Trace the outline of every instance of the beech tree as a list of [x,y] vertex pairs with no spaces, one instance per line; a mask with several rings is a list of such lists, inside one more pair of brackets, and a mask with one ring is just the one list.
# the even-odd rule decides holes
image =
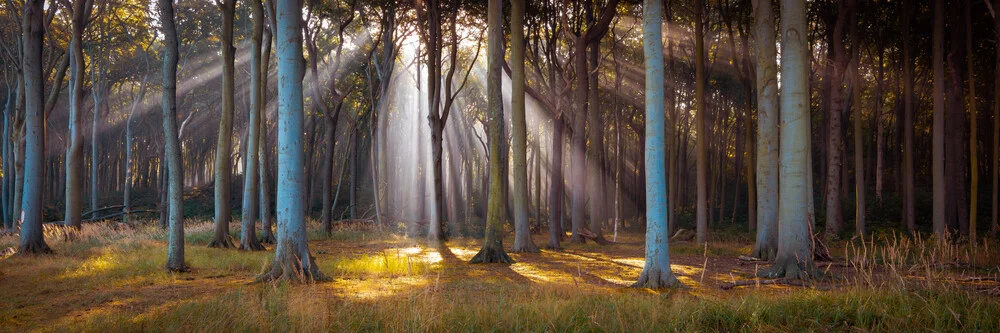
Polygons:
[[675,286],[679,284],[670,267],[667,209],[665,154],[664,88],[662,32],[662,3],[657,0],[645,0],[643,4],[642,30],[643,34],[643,51],[645,62],[645,126],[646,146],[644,147],[646,164],[647,215],[645,261],[643,270],[638,280],[633,286],[656,289]]
[[781,66],[782,81],[780,99],[780,152],[778,226],[778,249],[772,266],[759,274],[768,277],[784,277],[798,279],[811,279],[822,274],[816,269],[813,259],[811,226],[813,217],[808,206],[810,195],[807,184],[812,182],[807,171],[810,141],[809,88],[809,53],[808,49],[805,0],[782,0],[781,7],[782,61]]
[[778,217],[779,199],[778,195],[779,173],[779,118],[776,53],[773,10],[770,0],[753,0],[754,30],[756,41],[756,59],[757,63],[756,78],[758,117],[758,136],[756,149],[757,177],[756,183],[757,191],[757,220],[756,243],[752,256],[764,260],[772,260],[776,254],[778,242]]
[[215,233],[213,240],[209,243],[207,247],[230,248],[236,247],[229,233],[229,224],[232,215],[231,200],[231,166],[234,100],[235,47],[233,45],[233,22],[235,14],[235,0],[217,0],[216,4],[222,13],[223,19],[221,46],[222,52],[222,108],[217,137],[214,169],[215,175],[214,189]]
[[511,49],[512,111],[511,115],[512,129],[513,169],[513,181],[512,196],[514,208],[515,239],[512,252],[539,252],[532,240],[528,218],[528,195],[526,151],[527,147],[527,135],[525,113],[525,86],[524,55],[525,51],[524,32],[524,0],[511,0]]
[[303,96],[302,81],[304,70],[302,34],[302,0],[277,0],[275,8],[275,15],[277,24],[278,88],[278,182],[283,185],[278,187],[277,204],[277,243],[275,251],[275,258],[267,272],[257,278],[257,281],[286,280],[325,280],[309,250],[306,234],[304,189],[306,185],[304,177],[303,128]]
[[169,226],[167,268],[171,271],[182,272],[188,269],[184,259],[184,230],[182,193],[183,189],[183,173],[177,119],[176,92],[178,57],[179,50],[176,26],[174,20],[173,0],[157,0],[165,46],[163,52],[162,87],[162,109],[164,140],[164,155],[166,164],[167,178],[167,213]]
[[502,20],[503,7],[500,0],[488,0],[488,47],[487,82],[489,153],[489,197],[485,235],[482,249],[471,259],[469,263],[511,263],[515,262],[506,254],[502,244],[502,226],[507,214],[507,206],[505,193],[504,181],[507,177],[505,156],[507,151],[501,149],[502,141],[505,137],[503,122],[503,109],[501,85],[501,65],[504,53],[502,41]]
[[42,54],[44,35],[43,19],[45,15],[43,8],[43,0],[29,0],[24,3],[22,31],[22,70],[24,79],[25,111],[25,124],[24,192],[21,207],[21,224],[19,253],[52,253],[45,241],[42,226],[45,151],[44,146],[45,138],[43,110],[44,106],[44,80],[42,68]]

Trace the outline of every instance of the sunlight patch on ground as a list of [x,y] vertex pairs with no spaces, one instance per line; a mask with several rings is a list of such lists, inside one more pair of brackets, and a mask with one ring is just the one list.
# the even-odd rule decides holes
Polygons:
[[531,282],[540,283],[545,283],[554,282],[561,283],[572,282],[573,276],[559,271],[541,269],[540,267],[531,264],[523,263],[518,263],[510,266],[511,270],[530,280]]
[[339,279],[330,284],[322,284],[319,286],[325,286],[337,295],[347,298],[351,298],[361,300],[376,300],[395,295],[400,293],[414,290],[428,286],[432,282],[427,276],[418,276],[414,277],[404,277],[388,279],[365,279],[361,280],[355,279]]
[[105,251],[101,255],[89,258],[82,263],[77,269],[69,270],[58,277],[62,279],[69,278],[77,278],[94,276],[108,272],[114,269],[121,264],[121,256],[112,251]]

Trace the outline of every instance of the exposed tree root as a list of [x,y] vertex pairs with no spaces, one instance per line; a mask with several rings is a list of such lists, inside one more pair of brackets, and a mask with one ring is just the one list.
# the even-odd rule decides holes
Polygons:
[[660,289],[680,287],[684,287],[668,269],[649,269],[643,271],[638,280],[638,281],[630,286],[637,288]]
[[246,239],[240,241],[239,250],[250,251],[264,251],[267,249],[261,243],[254,238]]
[[513,259],[509,257],[502,247],[499,248],[491,246],[487,246],[478,252],[470,261],[471,264],[488,263],[493,263],[512,264],[516,262]]
[[228,234],[221,238],[217,237],[210,242],[207,247],[212,248],[236,248],[235,242],[233,237]]
[[770,261],[776,259],[776,252],[777,252],[775,247],[763,247],[755,246],[755,248],[751,255],[751,257],[755,258],[761,261]]
[[23,255],[49,254],[53,254],[54,253],[48,245],[43,241],[30,241],[20,245],[17,253]]
[[169,272],[180,273],[190,272],[190,268],[187,265],[183,263],[172,265],[169,262],[166,268]]
[[[252,283],[257,283],[283,281],[287,281],[297,283],[306,283],[331,281],[333,280],[323,274],[315,263],[315,258],[310,255],[307,263],[307,267],[302,266],[303,262],[296,256],[280,256],[272,262],[269,271],[257,277]],[[286,257],[284,261],[279,257]]]
[[561,251],[562,249],[561,245],[555,244],[550,244],[552,243],[548,244],[544,247],[546,250]]
[[802,263],[795,258],[790,257],[776,259],[773,265],[767,269],[758,272],[757,276],[763,278],[779,278],[805,280],[809,280],[822,278],[823,274],[815,266],[811,261],[807,263]]
[[516,244],[511,250],[512,253],[539,253],[540,251],[538,247],[531,241],[528,241],[523,244]]
[[265,229],[265,233],[262,234],[260,239],[259,240],[260,243],[265,244],[276,244],[277,242],[273,232],[267,232]]

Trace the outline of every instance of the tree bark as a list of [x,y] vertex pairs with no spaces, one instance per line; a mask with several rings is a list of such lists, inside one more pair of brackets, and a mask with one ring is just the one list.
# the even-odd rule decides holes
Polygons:
[[230,158],[232,154],[232,144],[234,101],[234,71],[235,49],[233,45],[233,22],[235,14],[235,0],[222,0],[218,5],[223,17],[222,38],[222,79],[223,83],[222,102],[222,108],[218,130],[214,168],[214,199],[215,233],[213,240],[209,243],[207,247],[222,248],[231,248],[236,247],[229,233],[229,223],[232,215],[231,200],[231,169]]
[[19,252],[28,254],[51,253],[52,251],[44,240],[44,233],[42,228],[43,208],[44,167],[45,159],[44,144],[45,140],[44,125],[44,80],[41,61],[42,57],[44,29],[43,24],[43,0],[31,0],[24,2],[22,28],[22,38],[23,54],[21,60],[25,92],[24,115],[25,123],[24,192],[22,198]]
[[969,148],[971,181],[970,196],[970,204],[968,224],[968,233],[969,239],[975,243],[977,234],[978,191],[979,177],[979,169],[977,143],[978,145],[977,132],[978,132],[977,121],[978,113],[975,86],[975,72],[973,47],[972,24],[972,17],[971,10],[973,5],[971,0],[966,0],[964,8],[965,23],[966,50],[968,74],[968,97],[970,120],[970,131]]
[[[914,197],[914,170],[913,161],[914,157],[913,142],[914,113],[913,106],[913,85],[910,37],[911,33],[910,22],[911,11],[911,0],[904,0],[904,15],[903,52],[904,56],[902,65],[904,78],[904,117],[903,126],[904,130],[903,191],[903,222],[908,231],[912,234],[916,231]],[[1000,64],[1000,52],[998,52],[998,64]],[[1000,32],[1000,21],[998,21],[998,32]],[[998,92],[1000,92],[1000,86],[998,86]]]
[[182,190],[183,179],[182,158],[179,141],[179,134],[176,117],[176,77],[178,57],[178,38],[174,20],[173,0],[158,0],[159,11],[165,43],[163,58],[162,91],[162,111],[164,135],[165,153],[168,174],[167,181],[168,218],[169,228],[167,269],[171,271],[184,271],[188,269],[184,260],[184,236]]
[[756,183],[757,195],[757,220],[756,243],[752,256],[764,260],[772,260],[776,255],[778,243],[779,173],[779,118],[776,55],[773,8],[770,0],[753,0],[753,7],[757,70],[756,79],[758,110],[758,139],[756,145],[757,179]]
[[253,17],[253,28],[251,37],[250,58],[250,99],[249,118],[246,153],[244,159],[244,184],[242,200],[241,235],[239,249],[249,251],[258,251],[266,249],[258,240],[256,230],[259,179],[258,174],[258,155],[260,142],[260,116],[263,110],[261,84],[262,77],[261,66],[261,47],[264,21],[262,4],[260,0],[249,0]]
[[809,206],[809,159],[810,149],[809,73],[808,29],[806,23],[805,0],[783,0],[781,8],[782,54],[782,73],[780,147],[781,154],[780,169],[779,230],[778,251],[773,265],[758,275],[774,278],[783,277],[797,279],[810,279],[823,274],[816,269],[813,260],[811,225],[811,216]]
[[277,199],[278,224],[275,257],[268,272],[258,277],[257,281],[288,280],[304,282],[327,279],[321,272],[309,250],[307,240],[303,196],[305,187],[303,145],[303,98],[302,81],[304,70],[302,54],[302,0],[278,0],[276,6],[277,30],[278,80],[279,87],[278,112],[278,151],[279,165],[284,166],[278,169],[279,184]]
[[505,197],[504,180],[507,176],[506,166],[502,157],[507,152],[500,147],[505,137],[503,133],[503,110],[501,84],[501,64],[503,60],[502,29],[502,14],[503,8],[500,0],[488,0],[488,54],[487,77],[487,94],[489,117],[490,186],[485,238],[482,249],[471,259],[469,263],[499,263],[510,264],[514,262],[505,252],[502,243],[502,225],[507,214]]
[[697,191],[696,214],[696,239],[698,243],[704,243],[707,239],[708,217],[707,158],[707,135],[705,125],[706,106],[705,99],[705,66],[704,62],[705,54],[704,43],[703,0],[695,0],[695,28],[696,80],[695,84],[696,112],[695,118],[697,135],[696,142],[696,183]]
[[645,100],[645,134],[646,138],[645,157],[647,165],[646,183],[647,219],[646,229],[645,265],[637,282],[632,286],[655,289],[673,287],[679,284],[670,267],[667,210],[665,154],[664,76],[662,37],[662,6],[660,0],[645,0],[643,7],[643,47],[645,62],[645,85],[646,89]]
[[92,7],[92,1],[78,1],[73,4],[72,35],[69,47],[70,66],[69,111],[69,142],[65,156],[66,174],[65,209],[64,223],[68,226],[79,227],[81,219],[83,187],[81,175],[83,171],[82,144],[82,122],[81,111],[84,93],[83,89],[85,78],[85,62],[82,44],[84,31],[89,20]]
[[[1000,198],[998,198],[998,188],[1000,188],[1000,73],[996,73],[993,112],[993,152],[992,185],[992,218],[991,231],[994,236],[1000,231],[1000,223],[998,223],[1000,207]],[[1000,36],[1000,15],[995,15],[994,20],[996,36]],[[996,44],[996,68],[1000,68],[1000,43]],[[1000,0],[993,0],[993,6],[994,10],[1000,9]]]
[[512,111],[511,115],[512,129],[513,169],[513,186],[512,191],[514,211],[515,237],[512,252],[528,252],[533,253],[539,251],[531,239],[530,225],[528,219],[528,202],[527,163],[526,159],[527,149],[527,135],[525,113],[525,73],[524,66],[525,62],[524,23],[525,5],[524,0],[511,0],[511,51]]
[[944,101],[944,59],[943,55],[944,31],[944,5],[943,0],[935,0],[934,7],[933,39],[932,44],[933,90],[933,135],[932,162],[933,184],[933,231],[940,239],[946,231],[945,210],[945,201],[944,146]]

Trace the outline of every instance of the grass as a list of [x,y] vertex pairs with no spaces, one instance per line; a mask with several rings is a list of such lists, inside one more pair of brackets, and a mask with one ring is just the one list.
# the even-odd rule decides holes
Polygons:
[[[249,252],[206,248],[213,230],[207,221],[191,221],[187,227],[186,258],[192,272],[177,274],[165,271],[165,234],[154,226],[118,231],[107,225],[86,225],[73,242],[66,242],[57,229],[47,230],[47,240],[57,254],[49,256],[16,256],[0,259],[0,290],[5,291],[0,307],[0,331],[577,331],[961,331],[1000,331],[1000,301],[994,292],[999,283],[991,281],[961,282],[964,276],[996,276],[1000,256],[995,246],[885,235],[830,244],[837,261],[825,266],[836,278],[818,283],[824,288],[753,286],[724,291],[718,287],[725,282],[747,279],[758,267],[738,262],[735,256],[749,252],[749,242],[728,238],[705,246],[689,243],[671,244],[673,270],[688,288],[662,291],[627,288],[642,270],[642,234],[619,233],[619,243],[602,247],[591,244],[565,244],[565,251],[513,255],[516,265],[466,265],[481,245],[477,239],[453,239],[441,247],[429,247],[419,241],[355,225],[337,227],[333,234],[311,233],[310,246],[322,271],[334,279],[330,282],[305,285],[248,283],[266,268],[274,252]],[[0,248],[17,245],[14,236],[0,237]],[[547,235],[536,235],[536,244],[544,244]]]

